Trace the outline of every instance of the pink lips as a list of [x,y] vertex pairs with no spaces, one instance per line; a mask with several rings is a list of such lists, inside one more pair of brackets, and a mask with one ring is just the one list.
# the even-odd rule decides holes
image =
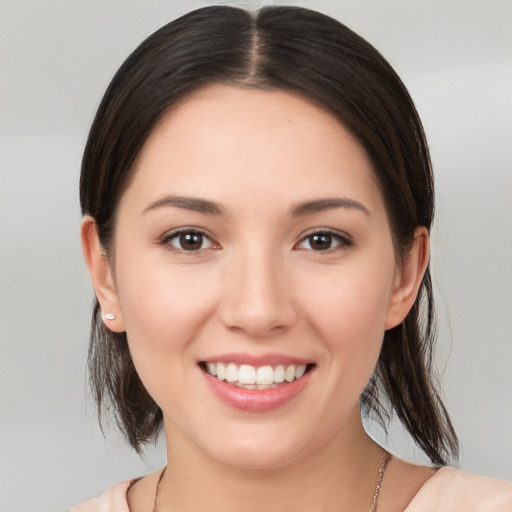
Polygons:
[[[309,382],[311,372],[307,372],[302,377],[291,382],[286,382],[274,388],[261,390],[241,388],[218,379],[204,371],[202,371],[207,383],[217,398],[229,406],[240,410],[254,412],[265,412],[277,409],[285,405],[302,392]],[[287,365],[305,365],[312,361],[276,354],[257,356],[246,354],[235,354],[231,353],[208,358],[206,362],[232,362],[236,364],[247,364],[257,367],[268,365],[275,366],[280,364]]]

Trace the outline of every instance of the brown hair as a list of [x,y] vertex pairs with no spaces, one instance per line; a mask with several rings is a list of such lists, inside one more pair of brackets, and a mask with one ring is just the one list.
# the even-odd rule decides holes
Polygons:
[[[402,82],[391,67],[375,48],[344,25],[325,15],[300,7],[268,6],[253,14],[239,8],[214,6],[193,11],[166,25],[145,40],[126,60],[114,77],[103,98],[91,128],[83,158],[80,185],[81,211],[95,218],[101,243],[108,255],[114,227],[116,206],[130,179],[136,159],[145,141],[164,113],[182,98],[203,85],[218,82],[236,86],[295,91],[321,105],[338,118],[358,139],[371,159],[384,196],[391,224],[397,258],[405,259],[416,226],[431,227],[434,210],[434,187],[429,153],[421,123],[413,103]],[[402,324],[386,332],[377,367],[361,399],[362,406],[384,424],[395,413],[416,442],[435,464],[441,464],[458,453],[457,437],[433,381],[432,353],[435,336],[433,295],[430,273],[427,269],[415,304]],[[159,434],[163,413],[146,391],[134,368],[125,333],[113,333],[104,326],[97,301],[94,303],[89,358],[90,377],[99,411],[111,408],[119,426],[136,451]]]

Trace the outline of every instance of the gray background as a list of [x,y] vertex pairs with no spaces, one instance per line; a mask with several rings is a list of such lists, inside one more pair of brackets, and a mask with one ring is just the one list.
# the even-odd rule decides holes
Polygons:
[[[104,441],[96,424],[93,405],[87,398],[84,369],[92,292],[81,256],[78,233],[80,219],[77,192],[81,153],[94,111],[112,74],[141,39],[169,20],[208,1],[79,0],[0,0],[0,313],[0,424],[0,511],[56,511],[97,493],[116,481],[140,475],[164,463],[162,449],[150,450],[143,460],[129,451],[113,430]],[[433,234],[433,268],[440,320],[438,357],[447,404],[463,443],[462,469],[512,480],[512,264],[512,216],[510,212],[512,147],[512,2],[507,0],[389,1],[324,1],[295,2],[337,17],[372,42],[396,68],[415,98],[429,138],[437,177],[438,204],[437,220]],[[401,456],[422,460],[397,426],[393,428],[388,444]],[[374,436],[382,440],[383,434],[370,424]]]

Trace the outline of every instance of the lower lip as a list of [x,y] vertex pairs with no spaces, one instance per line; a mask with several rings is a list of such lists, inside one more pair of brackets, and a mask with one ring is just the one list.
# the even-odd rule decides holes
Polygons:
[[290,383],[286,383],[274,388],[262,390],[256,390],[241,388],[227,383],[218,379],[203,371],[205,377],[208,384],[214,393],[221,401],[234,408],[246,411],[257,412],[263,412],[275,410],[285,405],[302,392],[308,383],[311,372],[306,373],[304,376]]

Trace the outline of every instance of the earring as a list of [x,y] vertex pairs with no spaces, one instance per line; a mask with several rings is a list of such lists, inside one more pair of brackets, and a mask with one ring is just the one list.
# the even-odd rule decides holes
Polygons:
[[105,313],[105,318],[109,320],[114,320],[116,317],[117,316],[113,313],[107,313],[106,315]]

